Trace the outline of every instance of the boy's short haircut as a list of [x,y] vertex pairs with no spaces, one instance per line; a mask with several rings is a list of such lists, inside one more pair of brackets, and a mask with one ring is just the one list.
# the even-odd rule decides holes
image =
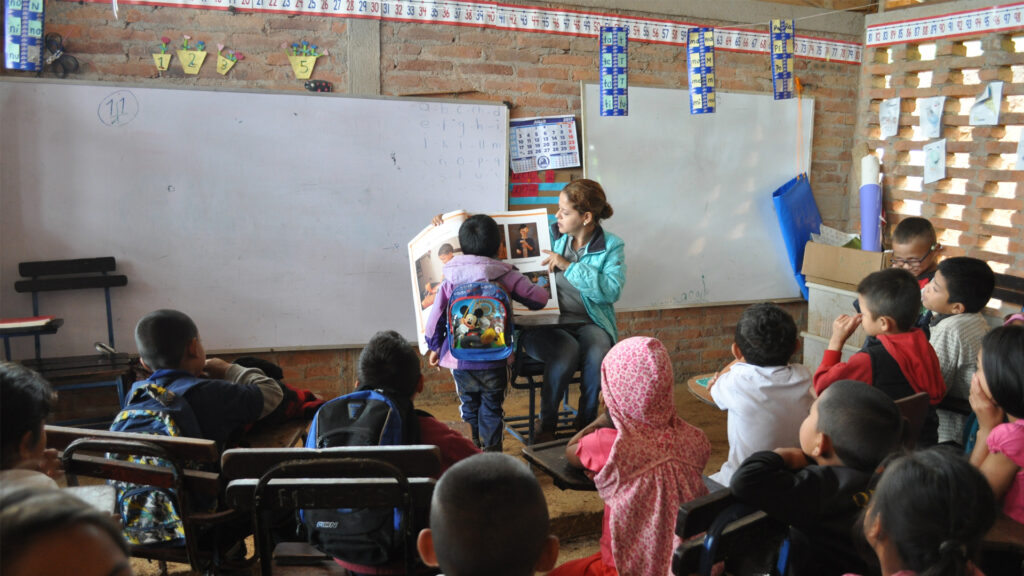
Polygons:
[[539,484],[527,466],[513,457],[498,453],[484,453],[462,460],[447,470],[435,487],[430,514],[430,522],[435,552],[442,571],[449,576],[484,574],[499,576],[521,576],[534,573],[534,569],[540,558],[550,530],[547,506]]
[[760,303],[748,307],[743,313],[736,327],[735,341],[740,350],[745,362],[757,366],[766,367],[787,365],[796,348],[797,340],[797,329],[794,319],[786,311],[771,303]]
[[906,270],[898,268],[890,268],[870,274],[859,283],[857,291],[864,299],[868,309],[875,317],[888,316],[894,319],[900,331],[907,331],[912,328],[920,312],[921,302],[920,285],[913,275]]
[[381,389],[393,392],[403,398],[412,398],[416,392],[421,374],[419,357],[407,340],[394,330],[376,332],[359,356],[357,374],[360,389]]
[[475,214],[464,221],[459,230],[459,242],[464,254],[488,257],[493,257],[498,254],[500,243],[500,230],[493,218],[484,214]]
[[165,369],[176,369],[180,367],[191,341],[198,337],[198,329],[190,317],[180,311],[168,309],[160,309],[146,315],[137,324],[135,330],[135,338],[140,357],[149,369],[154,371]]
[[818,430],[830,438],[835,452],[845,466],[868,472],[874,471],[886,457],[900,446],[902,433],[902,417],[894,401],[884,392],[860,381],[842,380],[834,383],[823,392],[818,402]]
[[454,253],[454,247],[449,243],[444,243],[439,247],[438,252],[438,256],[450,255]]
[[995,277],[994,273],[987,263],[979,259],[968,257],[955,257],[946,259],[939,263],[938,268],[946,282],[949,296],[948,300],[949,304],[961,303],[966,313],[973,313],[981,311],[990,299],[995,286]]
[[523,223],[523,224],[520,225],[518,229],[521,230],[527,229],[528,231],[529,227],[528,224]]
[[0,428],[0,469],[12,468],[20,458],[20,443],[26,432],[31,434],[31,438],[34,443],[38,443],[46,419],[51,411],[54,397],[52,389],[47,381],[39,374],[19,364],[8,362],[0,362]]
[[900,221],[894,230],[892,240],[894,243],[907,244],[919,238],[924,239],[931,246],[937,242],[937,234],[932,224],[928,219],[920,217],[909,217]]
[[0,501],[0,539],[3,543],[4,553],[0,562],[0,573],[7,573],[21,558],[21,552],[38,539],[45,538],[56,532],[82,524],[95,526],[107,534],[127,557],[129,550],[120,530],[111,520],[110,516],[67,492],[57,489],[47,489],[25,488],[4,493]]

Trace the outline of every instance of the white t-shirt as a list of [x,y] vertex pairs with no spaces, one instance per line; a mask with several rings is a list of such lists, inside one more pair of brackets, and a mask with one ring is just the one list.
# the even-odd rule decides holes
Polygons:
[[728,487],[733,474],[744,460],[755,452],[783,447],[799,447],[799,427],[808,414],[814,399],[811,393],[812,375],[805,366],[797,364],[785,366],[764,367],[738,362],[717,380],[709,392],[719,409],[728,410],[727,431],[729,446],[729,456],[719,472],[711,476],[713,480]]

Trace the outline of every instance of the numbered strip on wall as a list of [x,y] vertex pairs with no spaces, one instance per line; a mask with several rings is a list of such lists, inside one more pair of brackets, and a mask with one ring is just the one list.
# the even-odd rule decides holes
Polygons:
[[770,22],[771,32],[771,61],[774,99],[778,100],[794,98],[794,45],[795,29],[793,20],[785,20],[777,19]]
[[600,34],[600,56],[601,116],[628,116],[628,31],[627,27],[616,27],[602,27]]
[[689,79],[690,114],[703,114],[714,113],[716,108],[715,87],[715,74],[714,51],[715,45],[714,30],[710,28],[697,28],[689,31],[687,46]]
[[43,0],[5,0],[4,37],[4,59],[6,68],[15,70],[38,71],[42,70],[44,6]]

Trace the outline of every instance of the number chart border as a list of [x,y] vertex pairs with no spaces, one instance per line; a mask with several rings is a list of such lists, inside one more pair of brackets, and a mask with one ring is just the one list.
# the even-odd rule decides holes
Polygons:
[[[491,2],[479,2],[466,0],[147,0],[121,0],[120,4],[126,4],[287,14],[305,14],[320,16],[453,25],[530,32],[546,33],[596,38],[602,26],[624,26],[628,28],[630,41],[685,46],[688,30],[703,25],[685,22],[562,9],[549,9]],[[859,65],[862,59],[863,44],[798,35],[795,42],[795,57]],[[740,28],[715,27],[715,50],[771,54],[770,33]],[[83,0],[94,3],[107,3],[109,0]]]

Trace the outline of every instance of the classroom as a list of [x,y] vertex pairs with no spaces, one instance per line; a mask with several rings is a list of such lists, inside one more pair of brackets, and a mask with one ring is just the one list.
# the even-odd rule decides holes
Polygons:
[[[677,382],[718,371],[732,360],[737,323],[750,304],[770,299],[791,316],[803,334],[819,320],[792,276],[769,196],[804,173],[822,224],[847,233],[861,233],[862,157],[880,158],[882,249],[891,249],[893,229],[907,218],[924,217],[934,225],[944,258],[967,256],[985,261],[996,274],[1024,279],[1024,151],[1024,2],[974,0],[580,0],[549,2],[286,0],[49,0],[39,11],[48,40],[62,43],[63,59],[49,45],[37,47],[48,61],[42,73],[0,67],[0,152],[0,319],[58,314],[65,325],[41,339],[43,357],[92,354],[94,341],[110,341],[120,353],[136,354],[132,328],[145,311],[171,307],[188,312],[200,327],[210,357],[253,356],[280,366],[288,384],[326,399],[355,392],[362,349],[377,330],[395,329],[411,342],[416,338],[409,279],[405,247],[434,215],[460,209],[473,213],[545,209],[553,223],[561,187],[582,177],[600,181],[616,214],[602,225],[625,242],[629,279],[613,312],[619,340],[645,335],[663,342]],[[128,284],[112,289],[105,309],[101,297],[79,290],[43,295],[37,314],[30,294],[15,290],[21,261],[114,257]],[[570,117],[583,155],[575,166],[515,173],[507,154],[509,122],[534,117]],[[719,98],[718,111],[672,124],[662,116],[645,119],[643,106],[668,110],[677,95],[685,112],[692,81],[685,31],[699,26],[716,31],[712,86]],[[630,110],[624,119],[599,116],[602,49],[595,24],[604,21],[627,27]],[[770,21],[793,19],[799,98],[774,101]],[[423,354],[421,403],[455,406],[459,397],[450,371],[434,369]],[[929,178],[922,100],[939,96],[942,176]],[[74,400],[58,401],[54,412],[64,419],[110,412],[111,395],[88,389]],[[998,83],[996,122],[975,126],[971,109]],[[39,357],[31,337],[5,341],[10,359]],[[47,109],[60,92],[92,99],[84,108]],[[1022,305],[1008,303],[985,312],[991,327]],[[207,59],[188,71],[181,50],[198,50]],[[177,101],[193,107],[186,123],[167,113]],[[807,363],[808,347],[817,345],[806,336],[793,361]],[[116,137],[134,129],[131,144],[119,150]],[[15,0],[5,0],[5,33],[8,28]],[[151,274],[171,263],[173,279]],[[164,154],[158,169],[137,166]],[[521,447],[506,433],[505,453]],[[26,195],[38,181],[53,187]],[[316,56],[297,64],[302,49]]]

